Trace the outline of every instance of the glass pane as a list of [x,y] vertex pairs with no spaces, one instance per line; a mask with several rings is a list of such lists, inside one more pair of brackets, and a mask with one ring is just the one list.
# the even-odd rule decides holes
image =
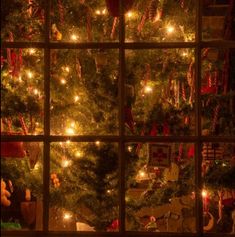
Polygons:
[[117,98],[118,94],[117,86],[118,80],[118,50],[53,50],[51,54],[51,129],[51,133],[61,135],[82,135],[113,134],[117,134],[118,130],[118,102]]
[[94,143],[75,143],[70,141],[62,143],[52,143],[51,148],[50,178],[51,182],[50,187],[50,215],[49,226],[50,230],[79,231],[118,231],[118,217],[119,213],[118,200],[118,148],[117,144],[111,143],[105,143],[97,141]]
[[204,184],[202,192],[203,206],[203,228],[204,232],[229,233],[234,233],[235,217],[235,149],[235,143],[203,143],[202,150],[202,155],[203,159],[202,166],[202,173]]
[[225,49],[205,48],[202,52],[202,76],[201,87],[202,121],[202,135],[235,135],[235,80],[234,82],[235,74],[235,49]]
[[130,143],[126,145],[126,152],[125,156],[126,164],[126,227],[128,231],[166,232],[195,232],[196,227],[195,214],[195,193],[194,180],[195,176],[194,169],[194,145],[186,143],[136,143]]
[[234,24],[233,19],[234,10],[232,10],[232,7],[233,1],[225,0],[204,0],[203,2],[202,17],[202,38],[205,40],[211,40],[234,39],[234,34],[232,33],[234,28]]
[[42,193],[43,191],[42,185],[43,166],[42,168],[43,152],[43,148],[42,143],[36,142],[31,142],[12,141],[8,142],[1,142],[1,230],[42,230],[43,207],[42,200]]
[[52,3],[51,14],[52,12],[51,23],[51,40],[59,42],[60,41],[71,42],[75,43],[80,42],[91,42],[118,41],[118,17],[114,17],[111,13],[109,8],[106,8],[109,6],[109,2],[118,2],[111,0],[99,0],[87,1],[83,0],[77,1],[53,0]]
[[126,83],[125,87],[126,91],[125,120],[127,134],[159,136],[178,135],[190,135],[194,134],[195,127],[194,104],[195,62],[194,64],[194,50],[190,49],[161,49],[157,50],[127,50],[126,53],[127,68],[126,73]]
[[125,1],[126,3],[131,2],[134,4],[132,6],[126,14],[126,42],[137,41],[152,41],[163,42],[180,41],[189,42],[195,40],[195,1],[190,0],[188,1],[181,0],[177,1],[155,0],[150,0],[146,1]]
[[44,101],[43,82],[43,50],[34,48],[22,49],[16,49],[8,48],[2,50],[1,59],[2,57],[1,66],[1,117],[2,121],[1,126],[2,126],[1,135],[7,134],[8,135],[37,135],[43,133],[43,105]]
[[43,39],[45,19],[44,14],[44,10],[43,6],[44,4],[44,0],[1,0],[1,37],[3,41],[42,41]]

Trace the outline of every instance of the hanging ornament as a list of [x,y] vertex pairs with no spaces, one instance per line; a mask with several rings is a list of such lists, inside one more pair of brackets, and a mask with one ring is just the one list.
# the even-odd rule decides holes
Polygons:
[[7,207],[11,205],[11,201],[7,198],[10,198],[11,194],[6,188],[6,184],[4,180],[2,178],[1,181],[1,205],[5,206]]
[[95,60],[96,70],[97,73],[101,73],[101,72],[105,67],[106,65],[107,67],[108,61],[108,60],[106,52],[102,51],[101,49],[95,56]]
[[205,231],[209,231],[212,230],[213,226],[214,228],[214,216],[209,212],[204,212],[204,218],[207,217],[209,218],[209,220],[207,224],[208,225],[203,226],[203,230]]
[[58,41],[62,40],[62,35],[58,29],[56,25],[57,24],[52,24],[51,30],[52,34],[52,39],[56,41]]
[[124,117],[125,123],[131,132],[134,134],[134,121],[132,113],[132,111],[131,107],[126,106],[124,109],[124,113],[125,119]]
[[25,142],[24,145],[25,149],[27,153],[28,158],[29,156],[30,168],[32,169],[34,168],[39,158],[40,153],[41,151],[40,146],[38,142]]
[[21,214],[25,223],[29,226],[33,225],[35,223],[36,219],[36,202],[34,201],[24,201],[26,202],[21,202],[20,205]]
[[188,150],[188,155],[187,153],[188,158],[193,158],[195,154],[195,148],[193,143],[192,146],[191,144]]
[[151,131],[150,132],[150,136],[157,136],[158,132],[157,127],[157,123],[154,122],[152,125]]
[[64,7],[61,1],[62,0],[57,0],[59,13],[60,22],[61,26],[63,26],[65,22],[64,19]]
[[115,220],[113,220],[111,224],[107,229],[108,232],[118,231],[119,229],[119,220],[117,219]]
[[204,160],[215,160],[222,159],[224,151],[224,148],[217,143],[203,143],[202,151],[202,155]]
[[168,136],[170,134],[170,130],[169,126],[167,122],[164,122],[163,127],[163,134],[164,136]]
[[155,232],[159,232],[158,227],[156,222],[156,218],[154,216],[150,216],[150,221],[145,225],[145,229],[148,231]]
[[[120,15],[119,8],[119,0],[106,0],[106,6],[110,15],[112,15],[114,17],[118,17]],[[134,2],[134,0],[127,0],[123,1],[124,12],[125,12],[129,11],[132,7]]]
[[118,23],[118,17],[114,17],[112,28],[110,38],[113,40],[115,37],[115,33]]
[[60,186],[60,180],[58,178],[56,173],[52,173],[50,176],[50,177],[55,188],[59,188]]
[[149,5],[149,18],[151,22],[152,20],[152,23],[155,19],[157,12],[158,4],[158,0],[151,0],[150,4]]

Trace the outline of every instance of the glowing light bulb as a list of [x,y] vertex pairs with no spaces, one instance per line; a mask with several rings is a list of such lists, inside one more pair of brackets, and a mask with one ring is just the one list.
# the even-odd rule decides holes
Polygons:
[[203,198],[205,198],[209,195],[208,194],[206,190],[202,190],[202,194],[201,192]]
[[96,10],[95,12],[97,15],[101,15],[101,11],[100,10]]
[[39,94],[39,90],[38,89],[34,89],[33,92],[36,96],[37,95]]
[[36,50],[34,48],[30,48],[28,51],[30,55],[31,55],[35,54]]
[[126,14],[128,18],[134,17],[133,16],[133,12],[130,11]]
[[183,52],[182,55],[184,57],[188,56],[187,52]]
[[132,151],[132,147],[130,146],[128,146],[128,151],[131,152]]
[[22,78],[23,77],[19,76],[18,80],[21,84],[23,82]]
[[173,26],[167,26],[167,30],[166,28],[168,34],[169,34],[173,33],[175,29],[174,28]]
[[71,142],[70,140],[67,140],[66,143],[67,144],[69,145]]
[[66,132],[66,134],[70,135],[74,135],[75,133],[74,129],[70,127],[71,128],[67,128],[65,132]]
[[104,16],[107,12],[107,10],[105,9],[104,10],[103,8],[102,13]]
[[75,102],[79,101],[80,97],[78,96],[74,96],[74,102]]
[[107,190],[107,193],[110,194],[111,194],[111,190]]
[[100,141],[96,141],[95,143],[98,147],[100,145]]
[[152,87],[148,86],[145,86],[144,91],[146,93],[151,93],[152,91]]
[[75,122],[71,122],[70,127],[74,128],[75,126]]
[[31,78],[33,77],[33,73],[30,71],[28,71],[27,74],[28,78],[32,79]]
[[78,36],[76,34],[72,34],[70,38],[72,41],[77,41],[78,40]]
[[145,177],[146,173],[143,171],[139,171],[140,178],[141,177]]
[[35,167],[34,165],[34,170],[38,170],[39,168],[39,163],[36,163]]
[[62,85],[63,83],[63,85],[66,84],[66,81],[63,77],[60,81]]
[[64,159],[66,160],[62,160],[61,166],[64,168],[69,167],[71,165],[71,161]]
[[82,152],[80,151],[76,151],[75,156],[77,157],[81,157],[82,156]]
[[65,68],[66,73],[67,72],[71,71],[70,70],[70,69],[67,65]]
[[72,215],[69,213],[64,213],[63,217],[66,221],[67,220],[71,219]]

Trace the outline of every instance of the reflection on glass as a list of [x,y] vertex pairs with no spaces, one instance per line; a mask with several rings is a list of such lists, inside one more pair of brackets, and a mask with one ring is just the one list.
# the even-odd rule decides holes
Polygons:
[[126,145],[126,153],[125,157],[126,163],[126,229],[130,231],[132,230],[154,232],[195,232],[195,204],[194,181],[194,144],[176,143],[168,144],[156,143],[130,143]]
[[187,42],[195,40],[195,1],[180,1],[151,0],[147,1],[131,1],[133,4],[125,15],[126,21],[126,42],[139,41],[156,41],[161,42],[182,41]]
[[219,233],[235,233],[234,224],[235,226],[235,144],[223,143],[203,143],[202,150],[202,155],[203,159],[202,166],[202,174],[204,182],[204,186],[202,191],[203,209],[203,230],[210,233],[214,232]]
[[191,49],[163,49],[159,50],[130,50],[126,51],[127,68],[126,73],[126,82],[125,87],[126,95],[125,114],[126,132],[129,134],[158,136],[179,135],[189,135],[194,134],[195,126],[194,108],[195,74],[194,51]]
[[234,29],[233,17],[234,11],[233,1],[225,0],[205,0],[203,1],[202,10],[202,38],[205,40],[211,40],[234,39],[233,29]]
[[12,0],[11,1],[7,0],[2,0],[1,3],[1,36],[4,41],[8,41],[12,42],[17,41],[42,41],[44,36],[43,34],[44,32],[45,17],[44,16],[44,0]]
[[1,129],[2,135],[6,134],[9,135],[35,135],[42,134],[43,130],[43,105],[44,101],[43,82],[43,51],[35,48],[22,49],[6,48],[8,49],[3,49],[1,57],[2,57],[1,88]]
[[[114,17],[110,9],[109,1],[101,0],[89,1],[81,0],[79,1],[53,0],[51,10],[52,14],[51,29],[51,40],[59,42],[61,41],[72,42],[70,43],[100,41],[98,42],[118,40],[118,17],[116,16]],[[111,1],[111,5],[116,5],[117,1]],[[118,6],[114,6],[114,9]]]
[[234,80],[235,74],[233,69],[235,64],[234,57],[235,54],[233,49],[225,49],[205,48],[202,52],[202,79],[201,83],[202,125],[202,135],[235,135],[235,106],[234,99],[235,85]]
[[51,126],[51,130],[52,134],[75,135],[83,135],[87,134],[91,135],[104,134],[116,134],[118,118],[117,99],[118,92],[117,88],[118,76],[118,50],[83,50],[79,51],[75,50],[53,50],[51,54]]
[[62,143],[53,143],[51,147],[50,180],[50,210],[49,228],[52,230],[77,231],[118,231],[119,227],[118,214],[119,214],[118,201],[118,161],[117,144],[111,143],[105,143],[98,141],[91,143],[75,143],[70,141]]
[[1,230],[42,230],[42,218],[43,214],[42,197],[42,176],[43,172],[42,161],[42,144],[37,142],[30,142],[13,141],[9,142],[1,142]]

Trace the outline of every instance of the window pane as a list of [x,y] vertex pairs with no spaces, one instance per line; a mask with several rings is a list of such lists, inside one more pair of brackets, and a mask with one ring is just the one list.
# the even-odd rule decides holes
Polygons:
[[235,134],[235,80],[234,82],[235,74],[234,68],[235,66],[235,53],[234,49],[225,49],[205,48],[202,52],[202,78],[201,85],[202,123],[202,135],[226,135],[230,136]]
[[16,49],[8,48],[2,50],[1,79],[1,102],[2,134],[13,135],[37,135],[43,133],[43,105],[44,101],[43,82],[43,51],[40,49],[31,48],[27,49]]
[[[100,0],[89,1],[81,0],[79,1],[53,0],[51,10],[52,14],[51,27],[51,40],[59,42],[59,41],[74,42],[72,43],[81,42],[91,42],[118,41],[118,18],[113,16],[108,10],[106,3],[110,1]],[[116,1],[111,0],[112,2]]]
[[43,148],[42,143],[36,142],[31,142],[12,141],[8,142],[1,142],[1,230],[42,230],[42,218],[43,214],[42,193],[42,179],[43,171],[42,162]]
[[195,1],[180,1],[150,0],[148,1],[124,1],[128,3],[131,2],[134,4],[132,6],[126,14],[126,42],[139,41],[154,41],[161,42],[182,41],[187,42],[195,40]]
[[235,199],[235,143],[203,143],[202,150],[203,161],[202,166],[202,174],[204,183],[204,187],[202,191],[203,207],[203,228],[204,232],[229,233],[234,233],[234,227],[235,221],[234,217]]
[[194,50],[190,49],[161,49],[157,50],[127,50],[126,53],[127,68],[126,73],[126,83],[125,87],[126,91],[125,119],[126,125],[126,134],[161,136],[176,135],[190,135],[194,134],[195,127],[194,104],[195,63],[194,62]]
[[202,17],[202,38],[205,40],[212,40],[231,39],[234,37],[233,33],[234,25],[233,18],[234,10],[232,10],[232,3],[234,1],[224,0],[204,0],[203,2]]
[[117,144],[111,143],[104,143],[98,141],[94,143],[76,143],[72,142],[56,143],[52,143],[51,148],[50,178],[51,182],[50,187],[50,219],[49,226],[50,230],[79,231],[118,231],[118,216],[119,212],[118,201],[118,148]]
[[51,133],[61,135],[82,135],[113,134],[117,134],[118,115],[118,103],[117,99],[118,93],[117,87],[118,79],[118,50],[112,50],[53,50],[51,54],[51,100]]
[[4,41],[42,41],[43,39],[45,19],[44,14],[44,10],[43,6],[44,4],[44,0],[9,0],[1,0],[1,36]]
[[195,176],[194,171],[194,145],[186,143],[136,143],[130,143],[126,145],[126,152],[125,156],[126,164],[126,227],[128,231],[134,230],[138,231],[165,232],[195,232],[195,195],[194,180]]

